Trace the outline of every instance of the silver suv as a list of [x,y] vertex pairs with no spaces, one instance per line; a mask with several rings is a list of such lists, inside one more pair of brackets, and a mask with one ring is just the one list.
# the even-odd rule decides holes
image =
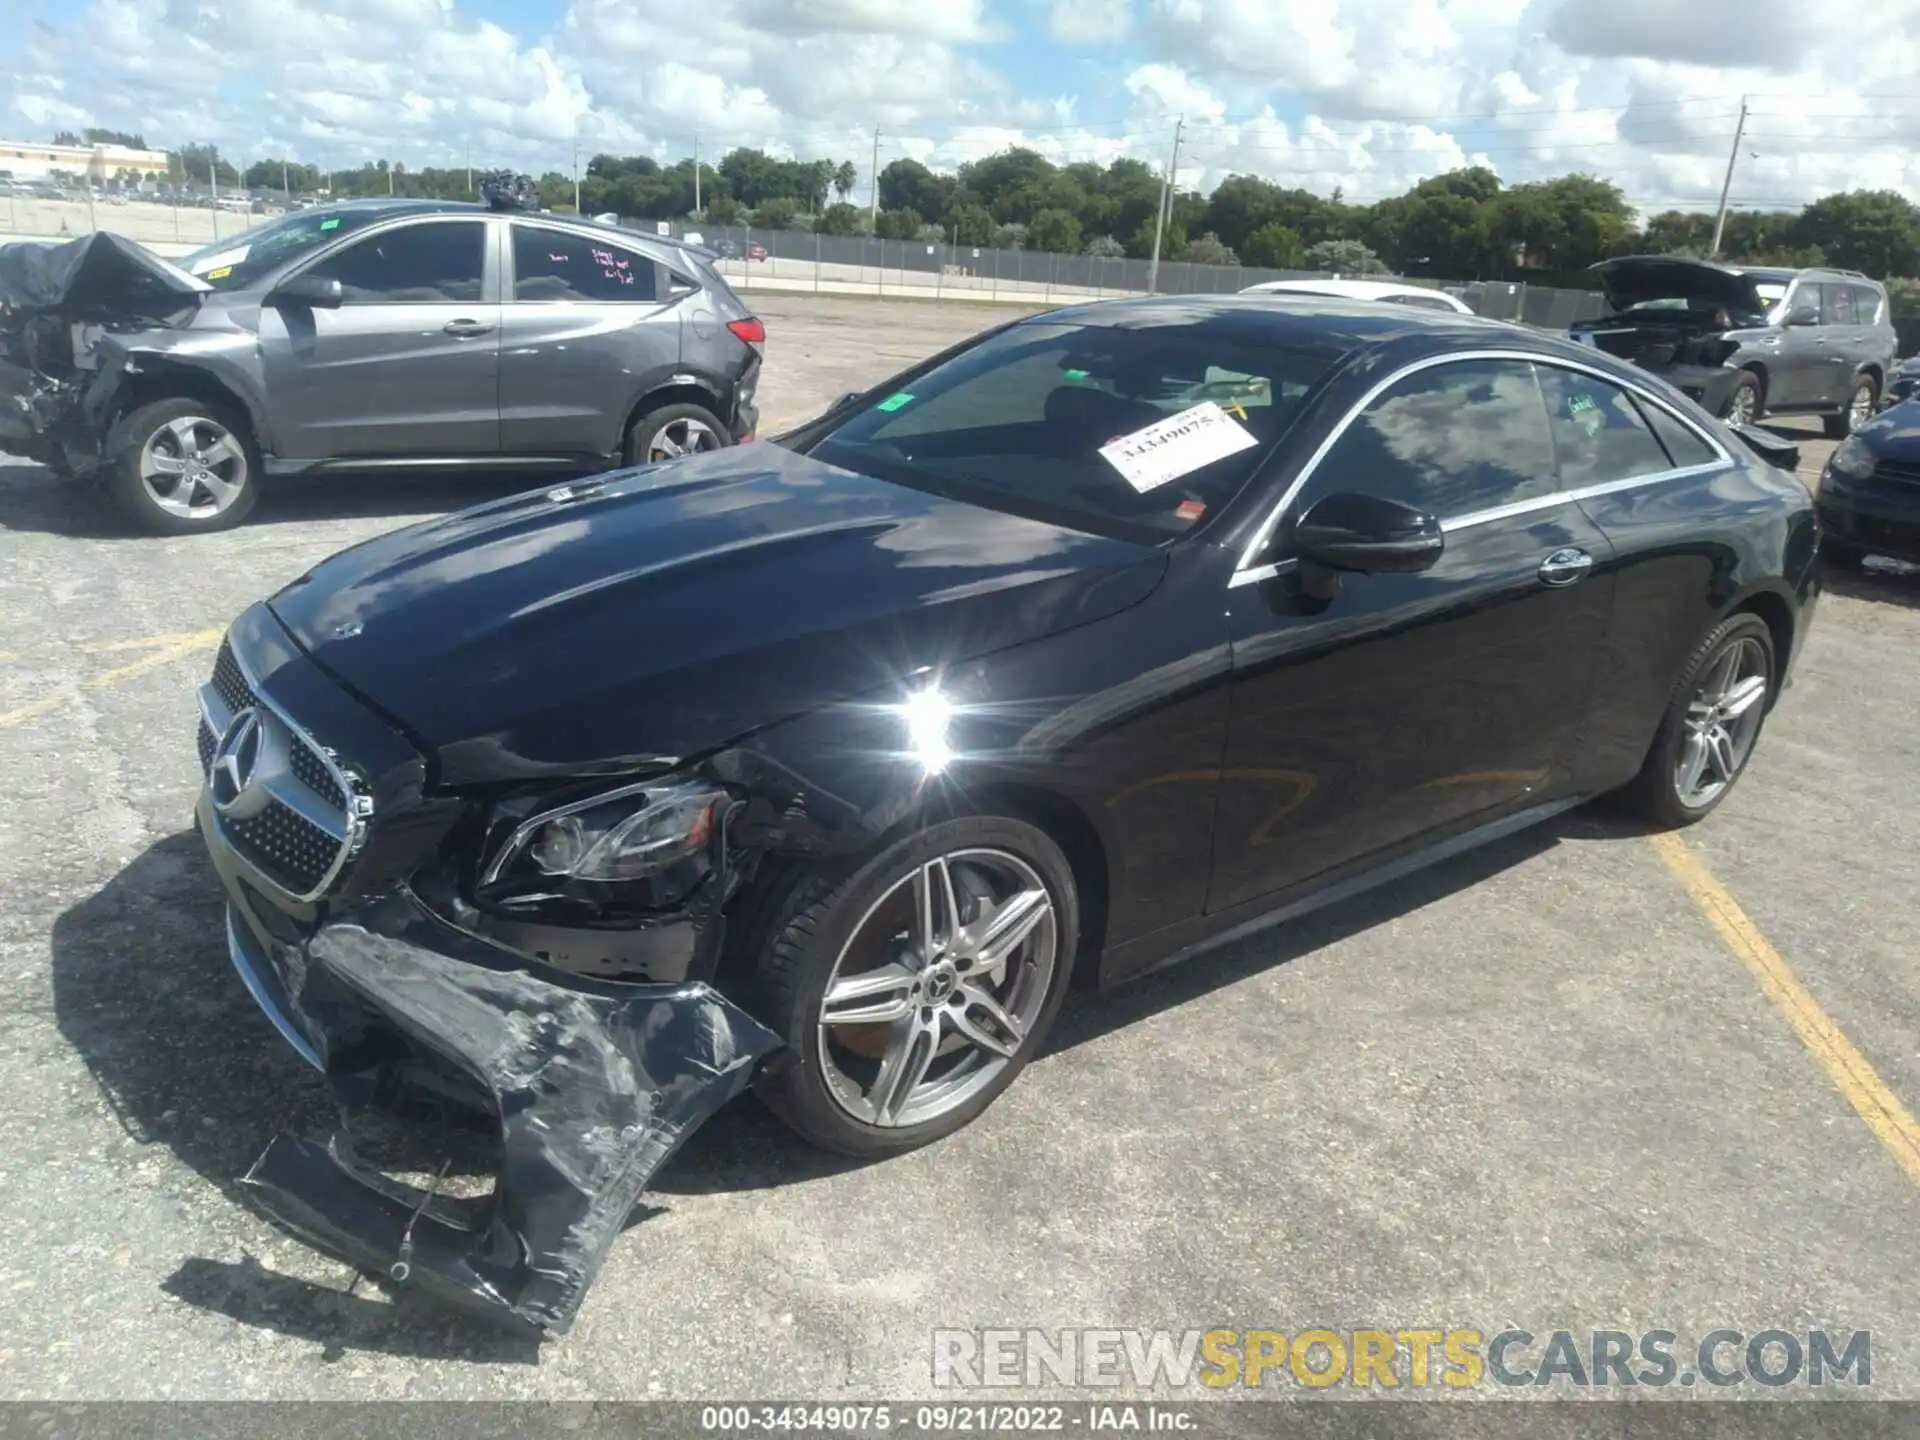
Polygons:
[[1885,288],[1858,271],[1723,265],[1674,256],[1635,256],[1608,260],[1592,268],[1609,304],[1609,315],[1571,327],[1571,337],[1655,370],[1714,413],[1748,424],[1767,415],[1817,414],[1828,436],[1839,439],[1872,418],[1896,361],[1898,343]]
[[350,203],[296,212],[170,263],[120,237],[104,235],[0,259],[0,447],[46,462],[69,476],[98,475],[120,506],[147,529],[175,535],[237,524],[253,506],[262,474],[448,466],[583,472],[717,448],[752,436],[765,331],[698,248],[569,217],[438,202],[395,200]]

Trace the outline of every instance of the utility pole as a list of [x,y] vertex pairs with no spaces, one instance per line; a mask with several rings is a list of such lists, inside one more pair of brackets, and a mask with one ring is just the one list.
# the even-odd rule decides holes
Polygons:
[[1164,178],[1160,205],[1157,212],[1154,241],[1147,284],[1147,293],[1155,293],[1164,233],[1170,218],[1171,201],[1176,175],[1184,117],[1177,117],[1171,155]]
[[1728,206],[1731,183],[1748,113],[1747,98],[1743,94],[1735,134],[1727,165],[1717,212],[1709,258],[1717,258],[1721,247]]
[[397,162],[389,161],[387,168],[387,176],[389,183],[389,192],[390,196],[395,195],[395,170]]
[[574,208],[576,215],[580,212],[581,206],[578,154],[577,129],[573,141],[573,150],[572,161],[574,188]]
[[283,172],[283,202],[287,208],[291,208],[291,200],[289,167],[288,162],[283,154],[282,168]]
[[465,139],[465,148],[464,152],[467,186],[470,195],[474,192],[473,175],[471,161],[471,145],[470,136]]
[[694,215],[699,215],[702,209],[701,198],[701,178],[700,135],[697,126],[694,132]]
[[870,177],[872,185],[872,191],[870,207],[870,230],[877,230],[877,218],[879,206],[879,197],[877,177],[878,165],[878,151],[880,136],[879,130],[876,126],[874,133]]

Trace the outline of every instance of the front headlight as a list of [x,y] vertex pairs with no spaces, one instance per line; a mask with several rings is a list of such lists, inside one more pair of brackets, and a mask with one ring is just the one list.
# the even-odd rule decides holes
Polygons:
[[1827,463],[1830,473],[1849,479],[1864,479],[1870,477],[1875,467],[1875,457],[1871,449],[1859,435],[1847,437],[1835,450]]
[[521,817],[508,810],[499,817],[514,827],[485,866],[480,879],[483,888],[517,880],[615,883],[650,879],[706,852],[732,797],[722,788],[699,781],[677,780],[633,785]]

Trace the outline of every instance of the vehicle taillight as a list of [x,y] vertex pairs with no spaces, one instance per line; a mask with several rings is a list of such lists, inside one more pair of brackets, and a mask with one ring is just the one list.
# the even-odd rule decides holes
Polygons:
[[750,318],[729,322],[727,326],[730,332],[744,342],[758,346],[765,344],[766,332],[764,324],[759,318]]

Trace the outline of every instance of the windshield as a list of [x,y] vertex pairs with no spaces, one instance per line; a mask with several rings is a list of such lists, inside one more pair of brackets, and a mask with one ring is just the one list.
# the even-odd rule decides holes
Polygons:
[[348,232],[385,217],[380,211],[314,211],[300,212],[211,244],[175,262],[219,291],[246,288],[281,265]]
[[1158,543],[1178,535],[1232,499],[1291,421],[1306,393],[1330,367],[1330,358],[1234,343],[1199,325],[1141,330],[1028,322],[992,336],[830,428],[807,448],[817,458],[844,468],[1098,534]]

